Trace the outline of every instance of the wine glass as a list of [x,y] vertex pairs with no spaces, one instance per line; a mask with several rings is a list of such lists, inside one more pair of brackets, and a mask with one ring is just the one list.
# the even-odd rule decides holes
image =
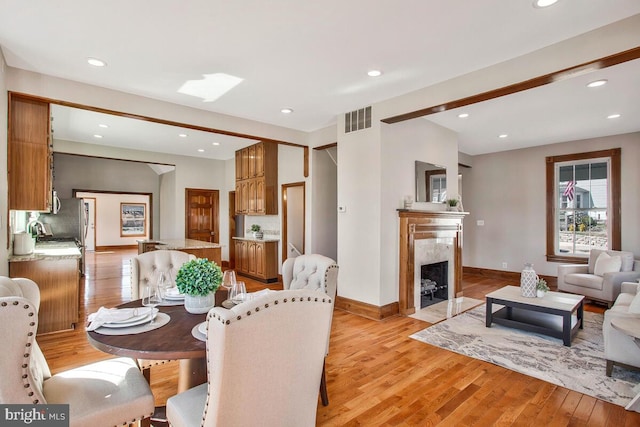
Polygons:
[[160,293],[158,283],[154,283],[151,281],[147,283],[147,284],[143,292],[142,305],[151,308],[151,315],[152,315],[150,324],[154,324],[155,317],[154,313],[155,307],[162,303],[162,299]]
[[223,274],[223,279],[221,284],[226,290],[227,288],[228,295],[228,299],[230,299],[230,293],[233,286],[236,282],[236,275],[234,270],[226,270]]
[[247,299],[246,287],[244,282],[240,281],[235,283],[231,288],[230,297],[231,302],[235,304],[239,304],[243,302]]
[[169,278],[167,274],[165,272],[161,271],[160,271],[158,276],[157,285],[159,297],[161,301],[163,301],[168,289],[171,287],[171,283]]

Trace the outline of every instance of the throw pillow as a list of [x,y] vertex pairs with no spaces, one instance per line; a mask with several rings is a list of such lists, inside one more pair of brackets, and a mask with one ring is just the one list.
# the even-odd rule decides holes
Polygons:
[[595,265],[594,270],[594,274],[598,276],[603,276],[603,274],[613,272],[619,272],[622,265],[622,261],[620,256],[611,256],[604,252],[598,256]]
[[628,311],[630,313],[635,313],[640,314],[640,292],[635,295],[629,306]]

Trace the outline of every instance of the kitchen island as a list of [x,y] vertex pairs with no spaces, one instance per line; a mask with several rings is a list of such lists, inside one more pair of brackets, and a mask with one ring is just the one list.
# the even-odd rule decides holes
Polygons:
[[41,300],[38,315],[38,334],[41,334],[73,329],[79,321],[79,295],[80,267],[81,252],[74,242],[45,242],[36,244],[34,252],[26,255],[9,255],[9,276],[15,278],[20,277],[32,279],[39,287]]
[[176,250],[192,254],[199,258],[206,258],[211,261],[214,261],[217,265],[221,266],[221,251],[222,245],[208,242],[191,239],[166,239],[148,240],[138,240],[138,252],[139,254],[155,250]]

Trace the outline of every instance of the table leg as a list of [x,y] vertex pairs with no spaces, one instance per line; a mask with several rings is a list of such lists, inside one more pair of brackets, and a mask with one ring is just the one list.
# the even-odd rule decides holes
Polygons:
[[486,327],[491,327],[492,321],[492,302],[493,302],[492,298],[486,298]]
[[563,342],[564,346],[571,346],[571,312],[568,312],[562,316],[563,318],[563,329],[562,327]]
[[207,373],[206,358],[195,358],[193,359],[180,359],[178,386],[178,393],[185,391],[191,388],[204,383],[207,382]]
[[584,300],[582,300],[578,307],[577,313],[580,324],[579,328],[582,329],[583,329],[584,309]]

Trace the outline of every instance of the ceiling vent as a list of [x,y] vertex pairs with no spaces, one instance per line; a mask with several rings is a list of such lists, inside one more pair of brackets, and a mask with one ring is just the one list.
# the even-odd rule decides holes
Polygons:
[[345,114],[345,133],[347,133],[371,127],[371,105]]

